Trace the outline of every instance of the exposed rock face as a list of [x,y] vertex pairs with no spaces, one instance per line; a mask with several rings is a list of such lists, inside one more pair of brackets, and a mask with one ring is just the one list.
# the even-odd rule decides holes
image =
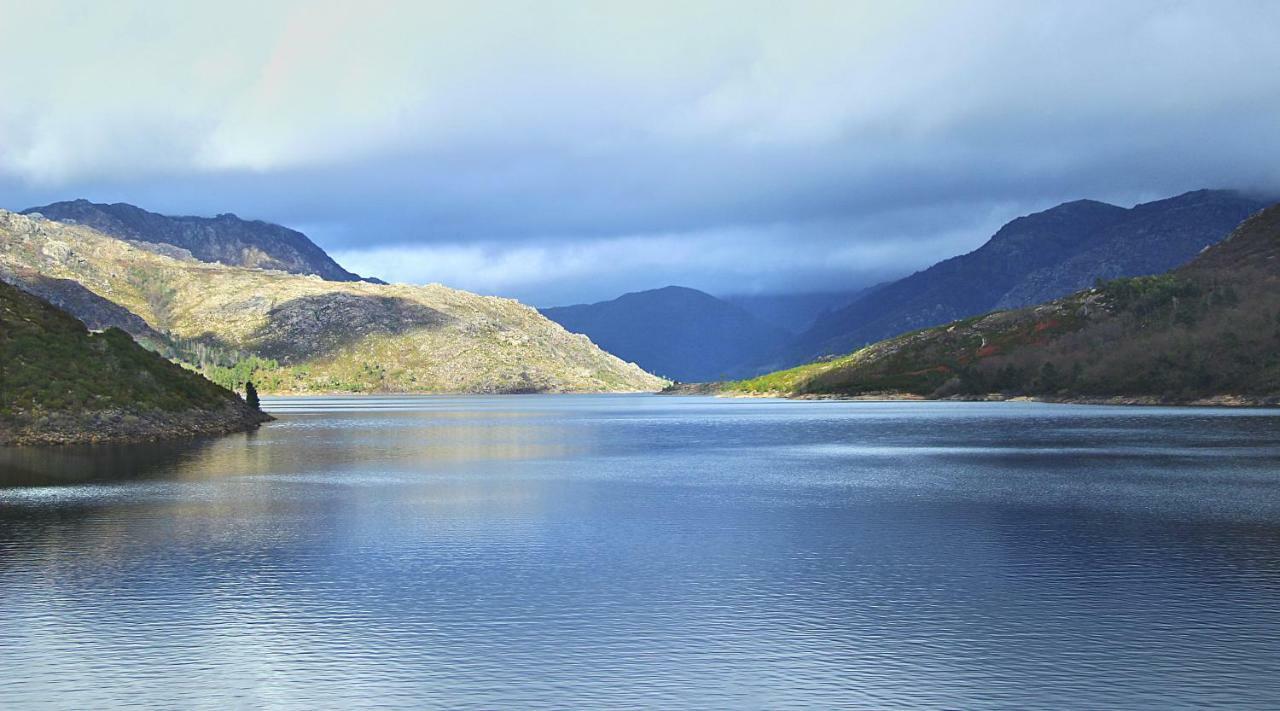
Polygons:
[[879,288],[819,320],[791,347],[788,359],[792,364],[832,353],[846,353],[859,346],[903,333],[1002,308],[1023,306],[1063,296],[1093,284],[1098,279],[1161,273],[1193,258],[1206,247],[1219,241],[1251,214],[1266,206],[1266,202],[1228,191],[1202,190],[1128,209],[1090,200],[1071,202],[1009,222],[977,251],[944,261],[918,273]]
[[226,433],[251,429],[272,418],[247,405],[238,396],[136,344],[125,332],[113,328],[101,333],[90,333],[81,322],[46,302],[9,285],[0,282],[0,445],[31,444],[57,444],[145,440]]
[[419,286],[327,281],[316,277],[195,262],[164,256],[84,227],[0,211],[0,274],[28,270],[46,278],[72,280],[94,294],[140,317],[149,327],[175,340],[275,359],[280,363],[252,377],[263,392],[548,392],[657,391],[666,382],[597,348],[587,337],[569,333],[533,309],[512,300],[480,296],[435,285]]
[[77,318],[91,330],[100,331],[109,328],[117,328],[126,332],[136,340],[154,348],[162,348],[166,341],[165,336],[149,326],[143,319],[117,304],[97,295],[74,280],[50,278],[30,269],[6,270],[0,266],[0,281],[6,282],[42,299]]
[[161,254],[180,259],[187,256],[206,262],[283,271],[298,274],[313,274],[327,280],[342,281],[358,281],[362,278],[342,268],[304,234],[272,223],[243,220],[233,214],[222,214],[212,218],[160,215],[125,203],[101,204],[79,199],[30,208],[23,214],[39,214],[52,220],[88,226],[104,234],[144,245]]
[[584,334],[610,352],[635,362],[648,370],[677,380],[692,381],[738,377],[754,373],[746,366],[773,352],[787,340],[788,333],[756,318],[741,308],[700,291],[682,287],[671,287],[627,294],[607,302],[543,309],[542,313],[571,331]]
[[287,363],[305,360],[318,354],[330,354],[370,336],[397,336],[420,330],[444,328],[456,320],[452,316],[403,297],[379,296],[333,292],[295,298],[269,309],[266,322],[254,336],[255,351]]

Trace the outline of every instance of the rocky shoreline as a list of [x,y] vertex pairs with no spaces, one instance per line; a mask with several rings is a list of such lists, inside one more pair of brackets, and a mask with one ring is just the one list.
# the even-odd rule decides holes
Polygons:
[[793,394],[781,392],[762,393],[725,390],[719,383],[691,383],[672,385],[658,394],[680,396],[693,396],[697,395],[736,398],[779,398],[797,400],[966,402],[1036,402],[1062,404],[1151,407],[1161,406],[1238,408],[1280,407],[1280,395],[1256,396],[1226,394],[1188,399],[1164,398],[1156,396],[1128,395],[1104,396],[1014,396],[997,393],[982,395],[956,395],[939,398],[931,398],[915,394],[887,391],[852,395],[830,394]]
[[23,446],[132,443],[220,435],[251,431],[274,418],[241,402],[230,402],[217,410],[193,410],[181,412],[158,410],[142,411],[108,410],[77,413],[54,412],[0,421],[0,446]]

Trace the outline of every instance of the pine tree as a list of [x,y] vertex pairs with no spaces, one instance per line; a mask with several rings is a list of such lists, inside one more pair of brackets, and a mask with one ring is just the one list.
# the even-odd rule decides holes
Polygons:
[[246,394],[246,403],[251,407],[255,409],[260,409],[260,400],[256,388],[252,382],[253,381],[247,381],[245,386]]

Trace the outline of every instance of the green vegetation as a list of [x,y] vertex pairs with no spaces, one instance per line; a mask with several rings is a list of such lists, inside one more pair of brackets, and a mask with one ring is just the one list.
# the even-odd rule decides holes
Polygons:
[[1133,397],[1180,403],[1224,395],[1269,402],[1280,394],[1280,209],[1269,208],[1241,226],[1233,236],[1186,267],[1166,274],[1099,282],[1094,288],[1036,307],[984,315],[882,341],[842,357],[719,386],[728,393],[790,395],[909,395],[932,397],[1034,396],[1049,399]]
[[136,344],[128,334],[112,327],[100,333],[90,333],[80,322],[44,301],[0,282],[0,442],[53,437],[71,441],[81,434],[89,438],[111,438],[113,432],[128,436],[163,436],[165,422],[184,418],[183,434],[201,430],[199,419],[207,417],[209,427],[224,431],[233,428],[233,421],[245,416],[243,403],[233,393]]
[[165,333],[171,330],[174,319],[174,303],[177,292],[157,274],[140,267],[133,267],[128,270],[127,280],[143,298],[152,317],[151,326],[159,332]]
[[6,284],[0,283],[0,392],[0,414],[8,416],[45,409],[71,409],[152,408],[170,411],[221,405],[234,395],[137,345],[128,334],[113,328],[99,334],[89,333],[80,322],[53,307]]

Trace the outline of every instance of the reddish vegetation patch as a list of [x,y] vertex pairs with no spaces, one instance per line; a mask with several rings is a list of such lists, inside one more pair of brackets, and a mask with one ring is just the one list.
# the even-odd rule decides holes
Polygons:
[[1048,329],[1057,327],[1059,325],[1059,321],[1055,319],[1052,319],[1047,321],[1037,323],[1033,329],[1038,333]]
[[908,372],[901,374],[910,376],[917,375],[922,375],[931,372],[947,373],[951,372],[951,368],[945,365],[939,365],[932,367]]
[[980,348],[976,352],[977,358],[985,358],[994,355],[1000,351],[999,346],[993,344],[989,344]]

